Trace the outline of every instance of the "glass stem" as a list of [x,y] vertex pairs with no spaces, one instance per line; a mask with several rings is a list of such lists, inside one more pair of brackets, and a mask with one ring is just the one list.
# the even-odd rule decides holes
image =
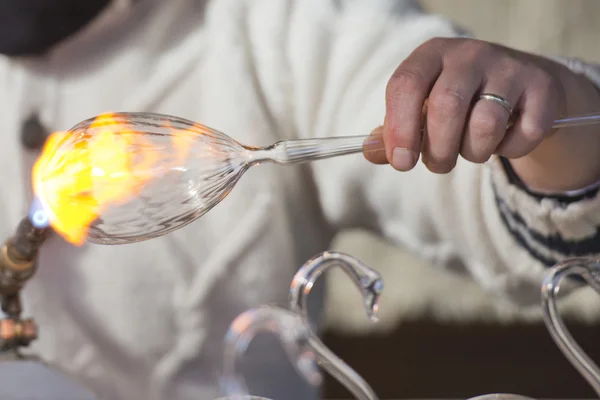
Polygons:
[[299,163],[358,153],[365,151],[372,151],[381,150],[384,148],[381,136],[346,136],[344,137],[318,138],[308,139],[299,139],[280,141],[268,147],[247,148],[251,153],[252,163],[270,162],[280,164],[286,164]]
[[555,120],[553,126],[554,129],[570,127],[575,127],[582,126],[600,124],[600,113],[590,113],[588,114],[583,114],[565,117],[560,119]]
[[[385,151],[382,135],[373,135],[349,136],[322,138],[300,139],[284,140],[267,147],[256,147],[244,146],[249,152],[249,159],[251,164],[256,164],[264,162],[270,162],[280,164],[286,164],[299,163],[364,152]],[[583,114],[566,117],[554,121],[553,128],[561,128],[600,124],[600,112],[590,114]]]

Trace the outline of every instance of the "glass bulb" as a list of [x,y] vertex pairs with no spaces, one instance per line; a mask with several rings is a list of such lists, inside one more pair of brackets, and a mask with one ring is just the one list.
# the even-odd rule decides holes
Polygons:
[[165,234],[186,225],[204,214],[229,193],[247,166],[249,150],[226,135],[185,119],[150,113],[116,113],[106,114],[81,122],[67,132],[52,134],[33,170],[34,190],[53,228],[71,243],[79,245],[87,241],[103,244],[123,244],[136,242]]
[[87,241],[103,244],[126,244],[154,238],[180,228],[204,214],[226,197],[241,176],[250,166],[265,162],[280,164],[291,164],[383,149],[383,140],[369,136],[355,136],[283,140],[266,147],[244,146],[225,134],[186,119],[151,113],[115,113],[102,115],[82,122],[67,132],[52,134],[46,144],[44,150],[34,168],[32,181],[37,198],[33,205],[41,205],[41,212],[47,214],[47,219],[37,209],[30,211],[40,220],[48,220],[54,229],[70,242],[79,245]]

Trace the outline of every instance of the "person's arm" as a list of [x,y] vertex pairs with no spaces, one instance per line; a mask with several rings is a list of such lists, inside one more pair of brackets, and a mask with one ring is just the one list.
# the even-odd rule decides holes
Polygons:
[[[591,125],[554,130],[547,130],[544,140],[532,151],[524,156],[510,161],[513,170],[523,183],[530,189],[539,193],[550,194],[558,194],[580,190],[600,182],[600,158],[597,154],[600,147],[600,125]],[[552,67],[555,71],[556,81],[559,83],[561,110],[548,118],[548,120],[600,112],[600,92],[597,85],[600,84],[600,66],[583,62],[579,60],[556,57]]]
[[[566,257],[600,254],[600,242],[594,239],[599,223],[600,200],[595,192],[569,203],[537,197],[510,179],[509,171],[497,156],[492,156],[487,165],[477,164],[487,159],[484,154],[467,154],[467,161],[455,152],[456,157],[444,174],[432,173],[423,163],[414,161],[409,172],[400,172],[388,166],[368,163],[360,155],[320,161],[311,164],[324,214],[337,227],[368,227],[436,263],[448,265],[459,259],[483,286],[517,301],[530,304],[538,301],[542,276],[548,266]],[[366,134],[389,119],[393,111],[404,117],[393,120],[397,130],[417,132],[419,128],[420,101],[428,97],[429,92],[416,94],[400,90],[390,99],[389,81],[398,67],[421,45],[434,37],[453,37],[461,34],[450,22],[438,16],[426,15],[411,2],[380,0],[371,2],[349,1],[341,2],[317,0],[294,3],[289,10],[289,19],[276,39],[260,44],[264,52],[278,45],[283,53],[256,55],[259,80],[266,93],[265,98],[283,137],[323,137]],[[438,107],[437,128],[460,130],[457,124],[442,123],[444,114],[453,110]],[[483,107],[489,107],[502,119],[504,110],[492,102]],[[393,160],[393,148],[388,136],[386,160]],[[445,147],[438,141],[436,149],[461,148],[455,141]],[[447,80],[458,85],[464,81],[464,76]],[[430,169],[437,170],[430,157],[426,162]],[[397,101],[403,95],[406,100],[418,102],[408,104]],[[414,120],[406,118],[406,111],[413,112]],[[426,67],[432,65],[422,61],[419,65]],[[464,71],[473,66],[466,62]],[[411,151],[419,153],[419,145]]]

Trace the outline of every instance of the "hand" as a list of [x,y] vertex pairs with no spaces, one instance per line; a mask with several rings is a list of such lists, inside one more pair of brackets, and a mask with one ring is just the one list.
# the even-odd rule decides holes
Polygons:
[[[512,159],[513,167],[525,183],[546,190],[568,189],[572,186],[584,185],[600,178],[600,159],[597,155],[600,145],[600,134],[586,129],[578,129],[577,133],[551,135],[553,121],[563,115],[600,110],[600,95],[591,82],[548,59],[477,40],[459,38],[430,40],[415,50],[398,68],[389,81],[386,94],[386,116],[382,130],[386,155],[366,155],[374,163],[389,163],[398,170],[407,171],[413,168],[422,153],[422,160],[429,170],[435,173],[448,173],[455,167],[459,155],[471,162],[484,163],[494,154]],[[480,93],[490,93],[505,99],[513,108],[512,120],[508,111],[498,101],[478,99]],[[425,122],[421,111],[427,100],[427,108]],[[552,144],[540,146],[550,135]]]

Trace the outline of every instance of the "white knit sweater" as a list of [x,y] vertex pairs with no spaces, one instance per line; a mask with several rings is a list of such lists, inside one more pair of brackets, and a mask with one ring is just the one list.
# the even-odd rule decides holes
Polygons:
[[[108,247],[89,245],[75,249],[54,236],[43,251],[38,274],[26,290],[26,310],[37,318],[42,333],[33,350],[83,381],[108,400],[172,400],[217,398],[223,334],[234,317],[247,308],[268,303],[286,304],[289,281],[298,267],[312,255],[327,248],[332,235],[342,227],[368,227],[441,266],[459,261],[482,286],[504,299],[528,304],[537,301],[540,283],[547,264],[568,256],[597,254],[600,199],[593,192],[587,199],[567,203],[552,199],[538,199],[510,183],[498,159],[484,166],[460,161],[451,175],[432,175],[421,164],[412,172],[400,173],[387,166],[373,166],[357,155],[292,167],[264,165],[250,169],[225,201],[195,223],[166,237],[129,246]],[[433,36],[456,36],[457,30],[444,18],[424,14],[413,0],[253,0],[145,0],[132,7],[112,8],[82,32],[54,49],[47,57],[30,60],[0,59],[0,126],[4,142],[0,150],[0,235],[8,236],[25,213],[30,199],[28,178],[35,155],[22,150],[18,134],[23,120],[36,111],[50,130],[65,130],[82,120],[105,111],[157,111],[195,120],[225,132],[245,144],[266,145],[280,139],[366,134],[383,121],[385,84],[396,67],[415,47]],[[317,392],[303,385],[271,337],[253,343],[243,369],[254,393],[287,400],[316,398]]]

